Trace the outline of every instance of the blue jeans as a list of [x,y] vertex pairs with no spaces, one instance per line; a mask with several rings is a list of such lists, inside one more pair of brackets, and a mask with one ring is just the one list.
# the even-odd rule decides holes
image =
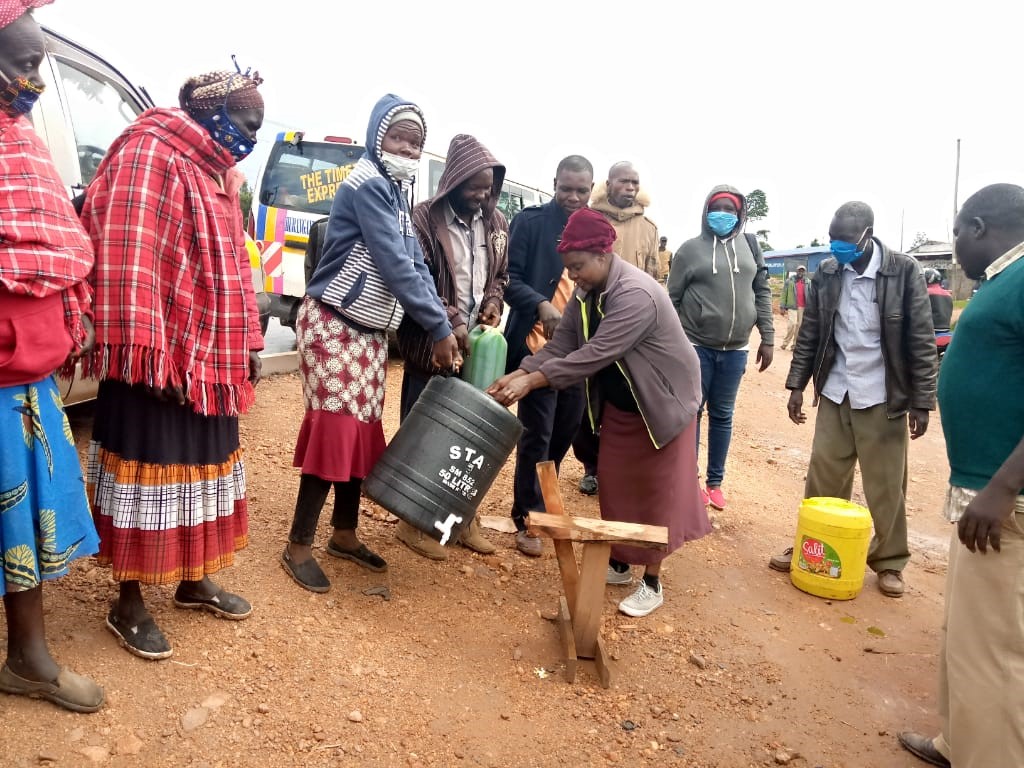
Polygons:
[[708,414],[708,440],[706,482],[708,487],[720,487],[724,479],[725,465],[731,439],[734,408],[740,382],[747,365],[748,351],[744,350],[725,351],[696,346],[701,369],[702,401],[698,416],[697,442],[699,450],[700,423],[706,406]]

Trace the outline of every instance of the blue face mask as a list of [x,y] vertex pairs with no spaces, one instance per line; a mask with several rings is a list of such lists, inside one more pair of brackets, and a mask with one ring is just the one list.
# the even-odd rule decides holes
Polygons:
[[222,105],[218,112],[199,121],[208,131],[215,141],[230,151],[237,161],[241,161],[251,153],[256,143],[254,139],[250,140],[229,117],[226,105]]
[[858,260],[863,254],[863,248],[858,248],[859,242],[867,232],[866,228],[856,243],[839,240],[830,240],[830,249],[833,255],[840,264],[846,265]]
[[7,85],[0,92],[0,109],[12,117],[16,117],[27,114],[32,110],[44,88],[35,85],[25,77],[18,77],[13,80],[7,81]]
[[706,216],[707,223],[714,233],[720,237],[728,236],[735,228],[738,223],[738,216],[732,213],[721,211],[709,211]]

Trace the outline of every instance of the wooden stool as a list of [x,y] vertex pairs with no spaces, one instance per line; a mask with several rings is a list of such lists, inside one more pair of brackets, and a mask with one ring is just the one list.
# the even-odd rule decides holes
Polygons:
[[[537,472],[547,513],[531,512],[526,519],[530,532],[547,536],[553,540],[565,594],[559,597],[559,609],[556,618],[566,662],[566,678],[570,683],[575,680],[578,659],[594,659],[601,685],[608,689],[611,681],[609,661],[600,630],[610,552],[612,542],[633,546],[660,549],[667,549],[668,531],[666,527],[567,516],[558,487],[554,461],[537,463]],[[582,543],[582,563],[578,568],[573,547],[573,541]]]

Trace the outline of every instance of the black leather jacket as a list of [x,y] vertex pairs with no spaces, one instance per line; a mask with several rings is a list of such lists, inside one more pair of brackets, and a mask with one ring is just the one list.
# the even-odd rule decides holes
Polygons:
[[[882,355],[885,367],[886,405],[888,418],[899,418],[910,409],[935,410],[937,358],[931,311],[926,285],[920,266],[910,257],[882,246],[882,259],[876,278],[877,301],[880,315]],[[786,384],[786,389],[802,391],[813,377],[816,406],[835,359],[834,323],[842,285],[839,263],[832,257],[822,262],[812,278],[803,321],[798,335]]]

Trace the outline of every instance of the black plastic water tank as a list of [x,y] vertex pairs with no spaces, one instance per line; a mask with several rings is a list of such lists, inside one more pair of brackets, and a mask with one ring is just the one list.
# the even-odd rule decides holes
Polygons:
[[444,544],[456,541],[460,532],[469,524],[480,503],[514,448],[522,431],[521,423],[510,411],[490,397],[459,378],[434,376],[430,380],[386,450],[362,485],[362,493],[398,517]]

